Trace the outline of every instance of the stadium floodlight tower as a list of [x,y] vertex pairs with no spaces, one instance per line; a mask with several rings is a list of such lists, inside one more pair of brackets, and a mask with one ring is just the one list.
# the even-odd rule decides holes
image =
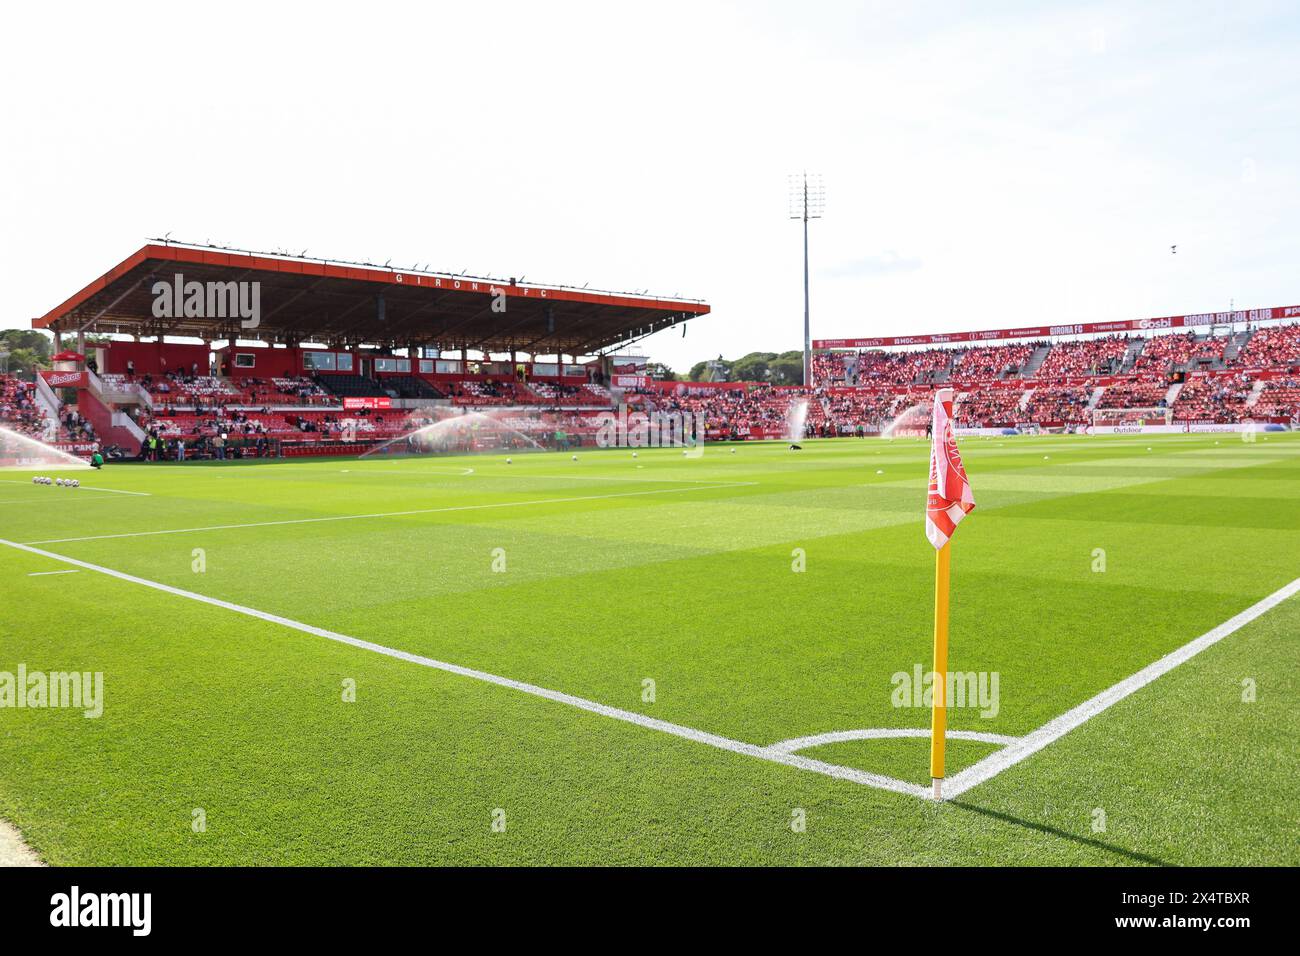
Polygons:
[[825,203],[824,185],[820,174],[805,173],[793,174],[789,177],[789,197],[790,205],[789,218],[803,221],[804,305],[803,383],[806,387],[812,384],[810,321],[808,220],[823,218]]

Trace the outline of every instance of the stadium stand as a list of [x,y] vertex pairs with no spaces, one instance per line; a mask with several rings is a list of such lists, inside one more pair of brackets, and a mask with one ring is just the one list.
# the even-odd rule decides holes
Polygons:
[[1129,349],[1131,340],[1124,336],[1109,336],[1097,339],[1054,344],[1033,377],[1040,380],[1051,380],[1072,377],[1091,377],[1115,374],[1121,371],[1124,359]]
[[1300,376],[1290,375],[1267,380],[1258,394],[1257,400],[1252,412],[1252,418],[1276,419],[1281,418],[1294,423],[1300,416]]
[[1149,408],[1165,408],[1169,384],[1164,376],[1148,376],[1119,382],[1110,385],[1105,388],[1096,407],[1108,409]]
[[935,384],[946,380],[951,369],[955,353],[947,349],[928,349],[923,351],[905,352],[890,352],[871,350],[859,352],[854,363],[854,377],[856,385],[895,386],[919,384]]
[[24,382],[13,376],[0,376],[0,424],[20,434],[40,439],[48,438],[51,428],[51,424],[44,410],[35,400],[35,386],[31,383]]
[[382,387],[389,391],[395,393],[395,397],[415,399],[437,399],[446,397],[444,393],[424,379],[410,375],[390,375],[384,377],[381,382]]
[[1055,386],[1047,385],[1034,388],[1028,396],[1021,420],[1028,422],[1051,423],[1065,425],[1083,424],[1089,420],[1089,404],[1092,388],[1077,386]]
[[1019,411],[1024,390],[1015,388],[983,388],[958,393],[954,409],[954,418],[958,427],[994,427],[1011,425],[1020,420]]
[[1189,379],[1181,388],[1172,407],[1175,421],[1197,421],[1224,424],[1242,421],[1248,416],[1248,403],[1255,385],[1247,375],[1238,374],[1212,378],[1208,376]]
[[1218,336],[1201,337],[1193,333],[1180,334],[1166,334],[1154,336],[1147,341],[1133,368],[1136,373],[1168,373],[1175,370],[1188,370],[1202,364],[1221,368],[1228,338]]
[[1255,331],[1245,345],[1239,352],[1234,364],[1246,367],[1269,367],[1281,369],[1291,369],[1300,368],[1300,325],[1292,325],[1266,328]]
[[958,381],[965,381],[998,379],[1018,375],[1035,351],[1037,345],[1029,344],[1008,345],[972,348],[963,352],[953,365],[951,378]]
[[354,374],[333,373],[319,376],[313,381],[319,386],[338,397],[385,397],[386,394],[381,385],[371,378]]

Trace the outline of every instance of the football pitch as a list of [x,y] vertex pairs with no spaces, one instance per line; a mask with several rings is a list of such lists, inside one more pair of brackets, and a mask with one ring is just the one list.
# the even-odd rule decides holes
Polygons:
[[934,552],[922,533],[929,445],[921,439],[809,441],[800,452],[780,444],[710,445],[699,458],[664,448],[448,457],[115,466],[77,473],[80,489],[32,485],[32,472],[0,472],[0,672],[102,672],[102,716],[62,707],[0,708],[0,813],[49,864],[832,864],[1296,865],[1300,720],[1300,442],[1293,434],[971,438],[961,445],[978,506],[953,539],[951,671],[971,675],[969,700],[949,710],[948,802],[929,801],[929,714],[913,678],[930,669]]

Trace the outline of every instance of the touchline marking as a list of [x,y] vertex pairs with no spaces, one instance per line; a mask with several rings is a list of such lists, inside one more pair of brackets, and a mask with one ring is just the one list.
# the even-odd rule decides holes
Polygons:
[[178,588],[1,538],[0,544],[29,553],[67,563],[128,582],[214,606],[389,657],[508,688],[603,716],[729,751],[843,780],[924,798],[929,792],[928,788],[887,777],[774,750],[602,704],[572,695],[478,670],[406,652],[230,602]]
[[328,516],[177,529],[171,529],[40,540],[24,542],[29,545],[76,542],[161,535],[179,534],[261,527],[395,517],[551,504],[720,489],[746,486],[740,482],[711,485],[594,495],[457,506],[378,513]]
[[983,759],[946,780],[944,785],[945,799],[951,799],[990,779],[1049,745],[1066,734],[1266,613],[1300,591],[1300,577],[1250,607],[1197,638],[1051,721],[997,753]]
[[[527,693],[596,714],[729,751],[863,785],[930,800],[932,789],[889,777],[800,756],[792,750],[845,740],[928,736],[928,731],[883,729],[841,731],[792,739],[764,747],[750,744],[494,674],[406,652],[241,605],[189,591],[2,538],[1,545],[276,624],[389,657]],[[945,780],[945,800],[950,800],[1002,773],[1269,611],[1300,591],[1300,577],[1216,627],[1020,739],[973,731],[949,731],[947,737],[1008,744],[1004,749]]]

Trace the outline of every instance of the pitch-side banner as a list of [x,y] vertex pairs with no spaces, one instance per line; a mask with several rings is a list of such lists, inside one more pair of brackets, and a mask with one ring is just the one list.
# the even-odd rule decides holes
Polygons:
[[1276,321],[1300,317],[1300,305],[1291,306],[1104,322],[1080,323],[927,335],[813,340],[813,347],[817,349],[862,348],[921,345],[943,345],[955,343],[1144,331],[1178,328],[1193,328],[1234,323]]
[[42,370],[39,374],[51,388],[83,388],[88,387],[88,377],[84,371],[56,371]]

